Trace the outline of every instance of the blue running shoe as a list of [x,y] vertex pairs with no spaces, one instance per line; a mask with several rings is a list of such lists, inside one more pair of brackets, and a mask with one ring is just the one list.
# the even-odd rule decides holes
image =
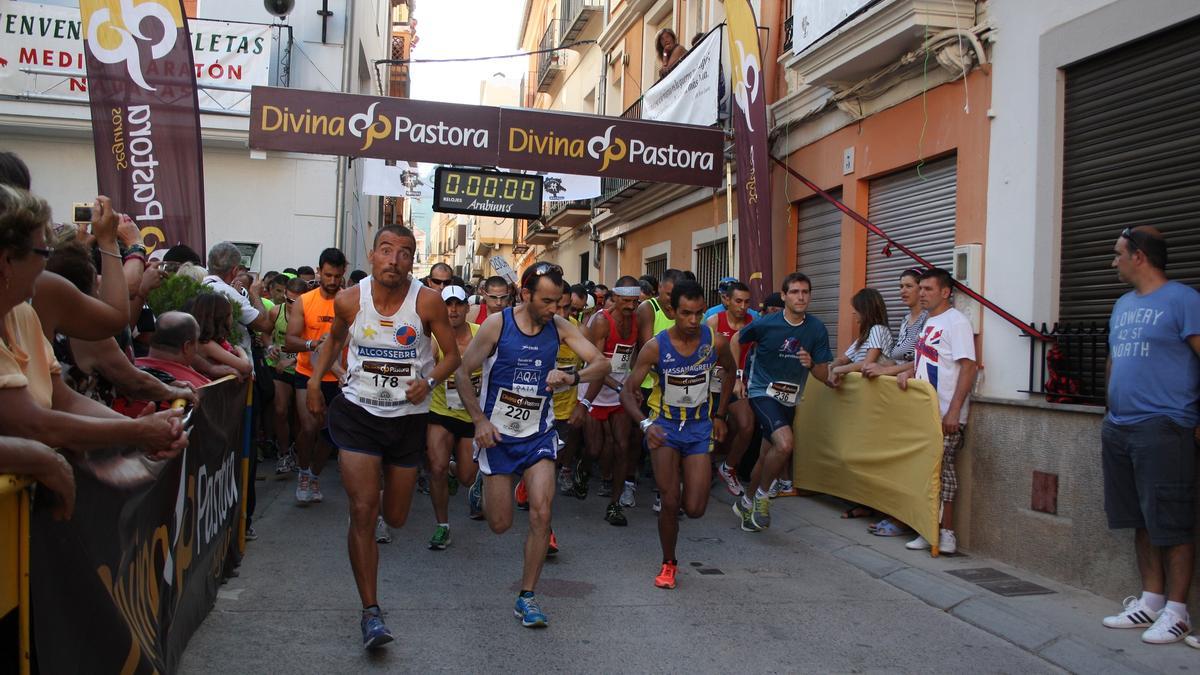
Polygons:
[[539,628],[548,626],[548,620],[543,612],[533,594],[526,595],[519,595],[516,601],[514,611],[514,615],[521,620],[523,626],[533,628]]
[[394,641],[394,636],[384,623],[381,610],[376,606],[363,611],[361,621],[361,627],[363,638],[363,645],[365,649],[374,649]]
[[468,493],[469,509],[469,518],[475,520],[481,520],[484,518],[482,501],[483,503],[482,487],[483,477],[481,472],[479,472],[474,482],[469,489]]

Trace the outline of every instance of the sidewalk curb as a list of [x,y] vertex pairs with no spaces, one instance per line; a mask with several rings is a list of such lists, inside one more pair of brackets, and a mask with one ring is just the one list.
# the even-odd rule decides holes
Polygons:
[[1130,659],[1120,652],[1097,644],[1073,634],[1056,630],[1036,616],[1022,613],[957,578],[919,568],[827,529],[805,517],[804,523],[785,532],[807,546],[832,555],[873,577],[881,580],[936,608],[943,610],[961,621],[1000,638],[1053,665],[1075,673],[1130,673],[1149,674],[1159,672]]

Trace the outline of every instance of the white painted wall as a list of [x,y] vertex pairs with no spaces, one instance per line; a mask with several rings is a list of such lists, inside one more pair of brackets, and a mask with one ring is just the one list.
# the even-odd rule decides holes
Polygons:
[[[992,60],[992,108],[985,263],[985,287],[987,296],[1021,319],[1051,322],[1057,318],[1058,296],[1062,102],[1061,71],[1062,67],[1199,15],[1200,7],[1194,0],[1075,0],[1049,3],[1041,0],[1005,0],[989,4],[988,12],[996,29]],[[985,313],[983,351],[986,375],[982,390],[985,395],[1014,399],[1026,397],[1017,390],[1028,388],[1028,341],[1013,327],[991,312]]]
[[[260,271],[316,264],[320,251],[333,244],[334,159],[307,155],[274,155],[266,160],[250,160],[244,151],[206,148],[204,154],[206,182],[205,202],[208,245],[225,240],[262,243]],[[95,195],[96,183],[94,156],[89,139],[21,138],[0,134],[0,147],[17,153],[30,167],[33,178],[32,190],[51,204],[55,220],[68,220],[72,202],[89,200]]]

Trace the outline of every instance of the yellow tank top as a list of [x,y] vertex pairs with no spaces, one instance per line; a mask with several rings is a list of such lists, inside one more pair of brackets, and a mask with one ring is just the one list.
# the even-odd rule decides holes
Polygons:
[[[568,389],[554,393],[553,398],[555,420],[567,420],[577,404],[577,386],[573,386]],[[561,343],[556,358],[556,368],[568,373],[575,373],[583,366],[582,361],[574,351],[565,343]],[[567,319],[575,326],[579,325],[578,321],[573,317]]]
[[[432,392],[430,403],[430,411],[437,414],[470,423],[472,418],[463,405],[456,389],[456,383],[453,373],[446,381],[439,384]],[[482,368],[472,373],[471,381],[478,397],[482,375]],[[476,334],[479,326],[468,321],[467,325],[473,339]],[[434,338],[434,342],[438,362],[442,359],[444,354]]]
[[[675,320],[668,317],[660,305],[660,301],[656,298],[651,298],[649,301],[654,311],[654,322],[652,332],[651,339],[659,333],[674,326]],[[655,387],[658,381],[658,376],[652,369],[640,386],[644,389]]]

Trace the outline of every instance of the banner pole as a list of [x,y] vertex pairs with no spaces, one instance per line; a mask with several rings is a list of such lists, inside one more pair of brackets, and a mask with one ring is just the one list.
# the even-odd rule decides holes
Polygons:
[[30,575],[31,508],[30,497],[30,488],[26,486],[18,492],[18,569],[19,573],[18,586],[18,622],[19,674],[28,675],[31,671]]
[[727,250],[731,268],[731,272],[730,276],[738,277],[738,259],[735,253],[733,226],[732,182],[732,163],[726,160],[726,182]]
[[249,476],[252,427],[253,418],[252,414],[253,398],[253,380],[251,380],[247,390],[245,411],[243,421],[244,427],[242,437],[242,452],[240,461],[242,478],[241,483],[241,503],[237,534],[237,541],[239,554],[244,554],[246,542],[245,536],[247,527],[248,495],[249,484],[254,478]]

